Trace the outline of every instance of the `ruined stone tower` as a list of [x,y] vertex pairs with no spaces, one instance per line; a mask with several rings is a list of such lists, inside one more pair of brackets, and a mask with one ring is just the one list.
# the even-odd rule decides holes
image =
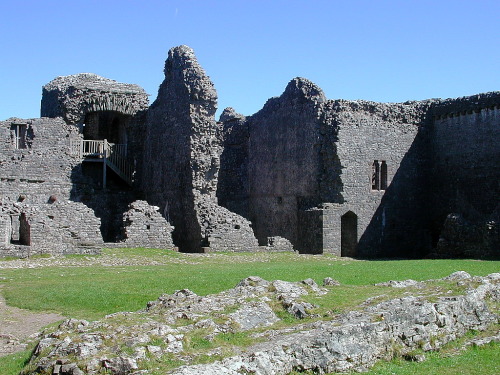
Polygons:
[[142,183],[141,187],[149,200],[164,208],[165,216],[169,217],[176,228],[174,232],[174,239],[184,251],[199,251],[203,247],[211,247],[222,250],[237,249],[252,249],[257,245],[248,221],[236,214],[217,205],[216,192],[222,146],[222,125],[216,122],[214,117],[217,106],[217,95],[212,82],[198,63],[193,50],[186,46],[180,46],[170,50],[165,66],[165,80],[160,86],[157,98],[148,111],[143,160]]

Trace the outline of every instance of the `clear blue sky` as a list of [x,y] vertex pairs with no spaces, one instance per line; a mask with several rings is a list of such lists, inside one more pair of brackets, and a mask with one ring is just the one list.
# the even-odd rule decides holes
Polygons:
[[199,61],[213,81],[219,95],[219,112],[229,105],[239,112],[249,116],[259,110],[269,97],[281,95],[288,81],[297,76],[306,77],[320,86],[329,98],[362,99],[385,102],[455,97],[490,91],[500,90],[500,1],[496,0],[358,0],[276,1],[200,0],[87,0],[0,0],[0,121],[12,117],[30,118],[39,116],[41,87],[57,76],[90,72],[122,82],[139,84],[148,92],[152,104],[163,77],[163,67],[169,48],[185,43],[194,49]]

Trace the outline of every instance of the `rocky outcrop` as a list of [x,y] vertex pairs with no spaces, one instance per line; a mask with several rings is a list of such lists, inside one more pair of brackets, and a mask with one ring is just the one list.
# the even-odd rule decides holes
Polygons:
[[[315,307],[303,300],[306,295],[320,296],[329,293],[329,289],[321,288],[311,279],[296,283],[281,281],[267,281],[257,277],[247,277],[234,288],[217,294],[203,297],[184,289],[150,302],[145,310],[134,313],[116,313],[93,323],[71,319],[60,325],[56,331],[44,336],[36,348],[25,375],[38,373],[79,374],[94,374],[104,371],[114,374],[149,374],[148,364],[152,359],[158,365],[164,356],[187,362],[196,357],[191,342],[214,343],[221,336],[245,332],[259,342],[245,349],[240,348],[240,353],[212,363],[183,366],[169,373],[177,375],[205,374],[209,375],[250,373],[258,375],[313,371],[319,373],[366,370],[378,360],[409,353],[415,349],[426,351],[439,349],[442,345],[461,336],[471,329],[482,330],[499,320],[488,306],[500,302],[500,274],[492,274],[486,277],[473,277],[461,271],[441,281],[457,285],[466,289],[465,295],[432,295],[432,302],[423,296],[407,296],[377,303],[366,301],[359,310],[331,317],[327,322],[312,314]],[[293,315],[297,320],[295,325],[277,329],[274,323],[279,322],[284,310]],[[203,354],[220,356],[222,352],[216,348]],[[304,325],[300,319],[307,316],[316,317]]]
[[143,163],[143,188],[149,201],[163,208],[175,227],[174,240],[182,251],[195,252],[200,251],[202,247],[210,247],[214,250],[228,250],[232,247],[251,249],[256,245],[256,241],[251,234],[250,223],[243,218],[231,213],[217,205],[216,193],[222,146],[222,126],[215,121],[214,117],[217,106],[217,95],[212,83],[198,62],[192,49],[186,46],[180,46],[171,49],[165,65],[165,80],[160,86],[157,98],[148,111],[147,130]]
[[171,373],[176,375],[213,374],[237,375],[243,372],[257,374],[287,374],[294,370],[301,371],[309,370],[320,373],[333,372],[358,371],[366,370],[381,358],[390,358],[397,353],[401,355],[417,348],[427,351],[437,349],[444,344],[462,335],[469,329],[483,329],[489,324],[497,321],[498,317],[489,311],[485,299],[491,297],[497,300],[500,296],[498,284],[500,274],[495,274],[482,279],[483,285],[463,296],[441,298],[437,303],[427,302],[417,297],[406,297],[381,303],[368,308],[363,312],[352,312],[342,317],[336,324],[328,323],[321,323],[314,329],[290,335],[272,342],[254,346],[247,354],[232,357],[210,364],[183,367]]

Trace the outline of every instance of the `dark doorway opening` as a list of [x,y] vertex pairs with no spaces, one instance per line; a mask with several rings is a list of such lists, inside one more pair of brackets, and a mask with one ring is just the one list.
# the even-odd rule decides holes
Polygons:
[[349,211],[341,217],[341,256],[351,257],[355,257],[357,254],[356,249],[358,240],[357,231],[357,215],[351,211]]
[[19,241],[21,245],[30,246],[31,244],[31,228],[30,224],[27,219],[25,213],[22,213],[19,220]]
[[124,115],[118,112],[112,111],[101,111],[99,112],[91,112],[86,114],[85,119],[85,126],[83,130],[84,139],[89,140],[101,140],[106,139],[108,142],[118,144],[127,144],[127,137],[126,126],[131,116]]

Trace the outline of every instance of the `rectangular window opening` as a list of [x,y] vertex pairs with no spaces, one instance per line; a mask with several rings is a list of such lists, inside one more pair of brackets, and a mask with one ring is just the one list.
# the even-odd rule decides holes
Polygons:
[[388,173],[387,164],[385,160],[374,160],[372,165],[371,184],[371,191],[383,191],[387,189],[388,183]]
[[11,136],[13,145],[15,149],[24,149],[31,148],[31,145],[33,137],[33,132],[31,126],[28,128],[28,124],[22,123],[11,123]]

